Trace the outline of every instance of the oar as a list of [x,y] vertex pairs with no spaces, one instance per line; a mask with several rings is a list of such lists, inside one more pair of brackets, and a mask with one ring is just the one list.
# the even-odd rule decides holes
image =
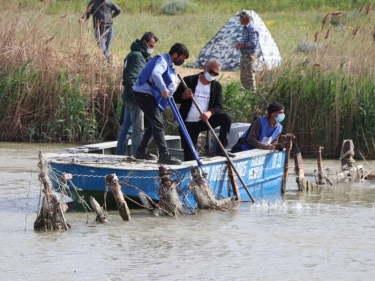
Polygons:
[[[250,198],[253,203],[255,202],[255,201],[249,190],[246,185],[236,168],[235,169],[234,165],[227,152],[223,145],[221,143],[219,139],[214,130],[208,121],[207,119],[205,122],[212,134],[215,138],[217,142],[231,166],[240,180],[242,184]],[[191,97],[192,100],[197,109],[202,116],[203,113],[199,106],[194,97]],[[185,82],[180,75],[181,74],[177,74],[181,82],[185,89],[186,91],[188,88]]]

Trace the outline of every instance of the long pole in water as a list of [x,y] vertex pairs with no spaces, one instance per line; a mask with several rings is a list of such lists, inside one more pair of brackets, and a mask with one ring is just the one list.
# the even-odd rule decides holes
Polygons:
[[[255,201],[249,190],[246,185],[236,168],[235,168],[233,163],[224,147],[221,143],[216,134],[214,130],[208,121],[207,119],[205,122],[212,134],[215,138],[217,142],[224,154],[231,166],[240,180],[242,184],[250,198],[253,203],[255,203]],[[192,101],[201,115],[203,114],[203,113],[199,106],[194,97],[191,97]],[[186,91],[188,88],[185,82],[180,75],[181,74],[177,74],[179,78],[185,89]]]
[[188,133],[185,125],[179,112],[176,104],[172,97],[169,97],[168,100],[169,104],[174,115],[179,125],[185,139],[193,155],[197,162],[199,167],[202,167],[202,163],[199,158],[198,154],[195,149],[194,144],[193,144],[189,134]]

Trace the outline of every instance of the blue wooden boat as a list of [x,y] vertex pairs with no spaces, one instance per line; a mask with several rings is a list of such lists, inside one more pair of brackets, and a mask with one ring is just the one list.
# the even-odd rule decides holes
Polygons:
[[[103,203],[104,194],[106,190],[105,177],[110,174],[116,174],[121,185],[123,194],[132,198],[138,198],[139,190],[143,191],[154,200],[159,201],[158,190],[159,165],[154,161],[141,161],[125,156],[102,154],[116,147],[116,141],[103,144],[90,145],[75,149],[69,149],[55,153],[43,154],[46,161],[50,178],[55,188],[60,185],[58,178],[64,173],[72,174],[72,180],[67,182],[71,191],[71,197],[76,200],[82,195],[87,202],[92,195],[99,203]],[[281,199],[284,168],[286,156],[286,150],[280,151],[256,150],[237,153],[236,157],[232,159],[235,167],[242,178],[255,201],[263,200],[274,201]],[[207,181],[216,194],[218,199],[223,198],[234,197],[233,188],[229,179],[227,161],[225,157],[216,156],[209,158],[201,158],[203,172],[207,174]],[[195,204],[194,197],[188,192],[188,184],[191,178],[191,169],[198,166],[196,161],[187,161],[179,165],[162,165],[172,171],[175,178],[181,182],[179,187],[188,197],[191,203]],[[250,201],[250,197],[239,181],[239,193],[242,201]],[[116,205],[108,195],[107,200],[108,207]],[[169,137],[169,144],[175,140]],[[170,149],[174,154],[178,149]]]

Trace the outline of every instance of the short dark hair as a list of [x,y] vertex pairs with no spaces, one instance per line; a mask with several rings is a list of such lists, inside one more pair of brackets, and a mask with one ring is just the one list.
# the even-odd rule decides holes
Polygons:
[[189,52],[187,48],[184,44],[180,43],[175,43],[171,48],[169,52],[169,55],[172,55],[177,52],[178,56],[185,55],[187,59],[188,57],[189,59]]
[[149,42],[153,37],[156,43],[157,42],[158,42],[159,39],[151,32],[145,32],[140,41],[144,42],[143,41]]

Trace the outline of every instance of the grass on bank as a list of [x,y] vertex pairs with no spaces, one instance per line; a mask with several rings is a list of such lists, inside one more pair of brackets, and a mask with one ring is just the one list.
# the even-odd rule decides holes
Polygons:
[[[216,13],[207,13],[208,5],[199,1],[190,1],[198,5],[199,10],[191,11],[175,16],[167,16],[151,10],[141,13],[128,13],[124,8],[124,14],[114,19],[115,37],[111,47],[115,63],[110,67],[106,65],[94,42],[91,20],[80,27],[77,22],[81,12],[87,5],[82,1],[58,1],[51,5],[40,4],[38,9],[19,10],[10,1],[6,1],[0,20],[5,28],[0,33],[0,139],[5,140],[87,141],[116,139],[118,129],[119,97],[121,93],[122,61],[128,52],[131,42],[147,31],[152,31],[161,39],[154,53],[167,52],[172,44],[179,41],[187,45],[191,54],[190,63],[198,56],[201,49],[240,8],[236,6],[240,1],[235,1],[232,9],[224,12],[217,12],[227,5],[226,1],[218,1]],[[305,12],[295,6],[292,13],[284,7],[278,12],[270,13],[250,7],[262,17],[279,46],[283,59],[283,65],[278,69],[258,74],[259,95],[255,97],[239,92],[239,82],[235,81],[224,85],[225,105],[237,122],[251,121],[253,116],[262,112],[269,100],[277,99],[285,104],[287,109],[287,118],[284,131],[296,134],[299,144],[307,149],[319,144],[325,147],[325,156],[337,156],[343,138],[353,138],[356,145],[368,157],[375,156],[375,149],[372,139],[372,120],[375,113],[370,102],[373,98],[373,12],[367,4],[363,9],[353,7],[339,17],[333,17],[323,26],[327,12],[317,10]],[[167,113],[167,132],[176,132],[176,125]],[[338,4],[331,12],[342,10]],[[328,9],[323,6],[318,6],[320,10]],[[290,3],[279,0],[280,4]]]

